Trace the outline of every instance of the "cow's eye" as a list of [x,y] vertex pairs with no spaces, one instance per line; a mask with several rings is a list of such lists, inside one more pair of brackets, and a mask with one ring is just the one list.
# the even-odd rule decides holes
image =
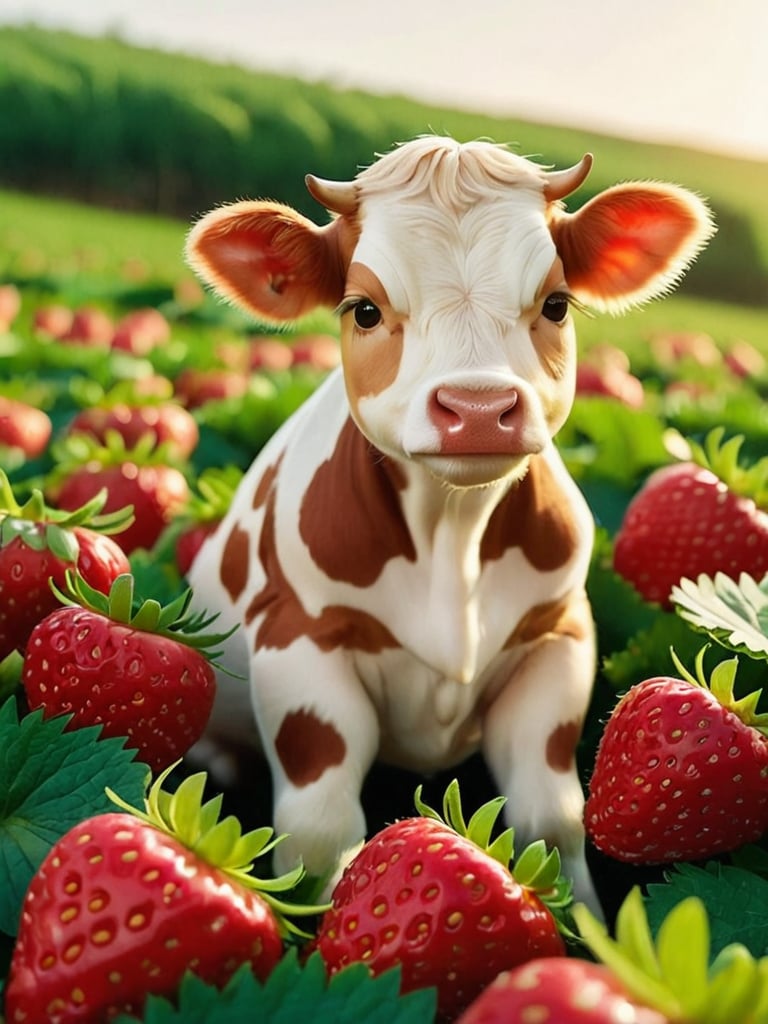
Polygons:
[[542,310],[543,315],[549,320],[555,323],[560,323],[567,317],[569,303],[566,295],[562,293],[552,293],[544,302]]
[[368,299],[361,299],[354,307],[354,317],[355,323],[361,330],[370,330],[376,327],[381,322],[382,316],[380,309]]

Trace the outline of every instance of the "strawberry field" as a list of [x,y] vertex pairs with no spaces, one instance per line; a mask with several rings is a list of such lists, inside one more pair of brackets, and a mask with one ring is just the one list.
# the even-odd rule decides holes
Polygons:
[[[581,351],[576,404],[557,444],[594,513],[598,529],[588,584],[599,642],[599,674],[577,759],[587,799],[588,856],[608,928],[572,900],[556,854],[542,842],[522,851],[501,824],[496,791],[479,757],[429,780],[383,766],[373,768],[363,793],[373,842],[330,913],[318,904],[320,883],[297,872],[273,878],[269,772],[257,755],[240,751],[209,762],[187,753],[203,731],[213,694],[210,664],[222,639],[215,622],[188,612],[185,575],[204,537],[215,527],[245,469],[272,434],[338,362],[337,324],[322,313],[276,336],[205,294],[181,261],[186,222],[110,211],[6,191],[0,195],[0,969],[7,1021],[277,1022],[483,1020],[756,1024],[768,1021],[768,700],[763,694],[768,649],[768,344],[766,307],[688,291],[619,320],[576,314]],[[407,845],[425,879],[423,893],[447,892],[442,912],[395,918],[389,868],[394,843]],[[424,850],[445,843],[474,882],[498,894],[492,913],[507,924],[479,945],[491,919],[470,909],[464,881],[453,888]],[[139,668],[151,665],[156,678],[186,680],[154,705]],[[69,673],[77,635],[87,636],[88,656],[69,689],[52,681]],[[574,1010],[573,993],[598,992],[593,1005]],[[399,893],[415,864],[404,858]],[[393,947],[399,927],[411,938]]]

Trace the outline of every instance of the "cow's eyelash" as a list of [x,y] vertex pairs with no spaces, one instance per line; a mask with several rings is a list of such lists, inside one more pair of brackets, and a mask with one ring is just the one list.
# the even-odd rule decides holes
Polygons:
[[355,308],[359,303],[366,298],[363,296],[350,296],[343,299],[339,304],[334,311],[335,315],[340,317]]

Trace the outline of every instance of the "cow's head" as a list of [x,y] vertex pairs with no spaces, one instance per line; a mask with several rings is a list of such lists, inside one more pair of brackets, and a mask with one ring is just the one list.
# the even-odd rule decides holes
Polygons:
[[265,202],[241,202],[210,212],[191,229],[187,248],[189,262],[207,283],[261,320],[291,320],[322,304],[340,307],[343,365],[351,411],[360,429],[383,452],[420,461],[436,476],[458,486],[484,484],[522,470],[531,454],[541,450],[566,419],[574,397],[575,339],[569,305],[574,301],[617,312],[670,290],[714,231],[704,202],[682,188],[652,183],[619,185],[602,192],[575,213],[566,213],[560,201],[583,182],[592,163],[589,156],[569,171],[549,172],[499,146],[483,142],[460,144],[447,138],[424,137],[397,148],[346,184],[307,178],[310,193],[337,216],[321,228],[286,206]]

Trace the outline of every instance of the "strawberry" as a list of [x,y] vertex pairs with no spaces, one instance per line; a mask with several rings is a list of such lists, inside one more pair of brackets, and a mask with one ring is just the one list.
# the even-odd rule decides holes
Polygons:
[[116,576],[131,570],[128,559],[120,546],[106,534],[123,529],[132,519],[132,510],[126,507],[110,514],[100,514],[106,501],[106,492],[99,493],[89,502],[69,513],[62,513],[45,506],[41,492],[35,490],[23,506],[18,505],[6,475],[0,470],[0,661],[14,650],[22,651],[34,626],[60,605],[50,586],[51,579],[59,586],[64,586],[66,569],[76,567],[91,586],[106,593]]
[[723,430],[719,428],[708,435],[704,450],[692,445],[696,461],[687,461],[655,471],[630,503],[615,539],[614,569],[647,599],[670,607],[670,590],[684,577],[696,579],[699,574],[713,575],[720,570],[735,578],[743,571],[759,580],[768,570],[768,516],[763,509],[768,506],[768,456],[747,469],[738,466],[738,456],[743,438],[735,437],[721,445]]
[[102,444],[106,443],[108,430],[116,431],[123,439],[126,449],[134,448],[145,435],[151,435],[154,445],[165,444],[167,452],[177,459],[186,459],[193,453],[199,441],[199,431],[195,418],[183,407],[172,400],[141,404],[122,402],[101,406],[92,406],[79,412],[68,425],[68,433],[88,433]]
[[639,1006],[630,999],[624,987],[606,967],[586,961],[562,957],[536,959],[499,975],[458,1019],[457,1024],[530,1024],[534,1022],[550,1022],[559,1024],[669,1024],[669,1019],[651,1008]]
[[641,408],[645,401],[644,388],[639,378],[623,369],[611,364],[600,365],[584,362],[577,365],[576,380],[576,394],[581,395],[598,395],[613,398],[632,408]]
[[717,664],[708,684],[702,671],[705,648],[698,654],[695,678],[673,657],[682,678],[659,676],[636,684],[621,698],[610,717],[599,743],[584,814],[586,833],[599,849],[618,860],[648,864],[705,858],[758,839],[768,829],[768,714],[756,712],[759,691],[737,700],[733,693],[737,658]]
[[31,881],[26,894],[5,997],[6,1020],[42,1024],[101,1024],[123,1013],[140,1014],[148,993],[172,997],[188,969],[210,984],[223,986],[240,966],[246,963],[259,979],[265,980],[282,956],[285,936],[303,933],[283,915],[316,913],[323,908],[290,906],[275,896],[295,887],[304,873],[299,869],[276,880],[262,882],[252,874],[253,861],[271,850],[277,841],[267,827],[243,834],[238,821],[231,816],[219,822],[220,795],[202,805],[205,774],[187,777],[172,796],[161,789],[166,772],[151,787],[143,811],[132,809],[110,794],[124,810],[91,817],[71,829],[54,845]]
[[23,401],[0,395],[0,449],[18,449],[26,459],[39,457],[45,452],[52,432],[52,424],[48,415],[42,410]]
[[537,959],[500,975],[459,1018],[457,1024],[652,1024],[747,1024],[764,1020],[768,1002],[768,960],[756,961],[743,946],[735,943],[722,949],[709,964],[709,922],[704,904],[696,897],[685,898],[666,915],[653,939],[639,888],[634,887],[623,902],[616,919],[616,937],[611,939],[603,925],[581,904],[573,907],[573,916],[581,933],[580,937],[598,963],[560,957]]
[[170,455],[164,446],[155,447],[152,437],[144,436],[135,447],[128,449],[118,435],[110,433],[105,446],[100,446],[85,435],[71,435],[53,449],[60,462],[49,480],[48,493],[61,509],[73,509],[86,502],[102,489],[106,489],[108,495],[103,510],[110,511],[128,504],[133,506],[135,518],[133,523],[119,535],[118,542],[128,555],[138,548],[151,549],[164,529],[185,505],[189,495],[189,488],[183,473],[170,462]]
[[111,342],[112,348],[129,352],[137,356],[145,356],[156,347],[169,341],[171,336],[171,328],[167,319],[159,310],[150,307],[133,310],[122,317],[117,324]]
[[11,283],[2,283],[0,286],[0,331],[7,331],[20,312],[21,308],[21,294],[16,286]]
[[176,398],[189,409],[201,407],[208,402],[232,398],[241,398],[248,391],[248,376],[239,370],[220,368],[203,369],[187,368],[178,375],[174,385]]
[[502,970],[536,957],[562,955],[565,947],[552,908],[564,908],[570,897],[569,888],[559,874],[560,859],[556,849],[547,854],[542,840],[523,851],[512,874],[509,867],[514,835],[510,828],[489,845],[490,834],[505,800],[498,798],[480,808],[465,826],[456,781],[447,788],[443,806],[445,820],[422,802],[418,789],[415,802],[421,816],[395,822],[374,836],[350,863],[332,893],[332,906],[320,923],[316,945],[331,975],[351,963],[363,961],[375,976],[396,964],[401,966],[401,992],[436,985],[440,1018],[451,1019]]
[[213,620],[187,613],[192,591],[187,591],[164,608],[156,600],[147,600],[134,609],[134,581],[129,572],[116,578],[107,596],[91,588],[79,577],[68,570],[65,591],[58,594],[67,603],[38,623],[29,637],[22,670],[22,681],[31,710],[42,707],[46,717],[62,713],[72,714],[71,727],[100,725],[104,736],[127,736],[127,746],[138,750],[141,758],[154,770],[161,770],[182,756],[201,737],[211,712],[216,689],[215,673],[206,649],[230,634],[206,635],[202,631]]

